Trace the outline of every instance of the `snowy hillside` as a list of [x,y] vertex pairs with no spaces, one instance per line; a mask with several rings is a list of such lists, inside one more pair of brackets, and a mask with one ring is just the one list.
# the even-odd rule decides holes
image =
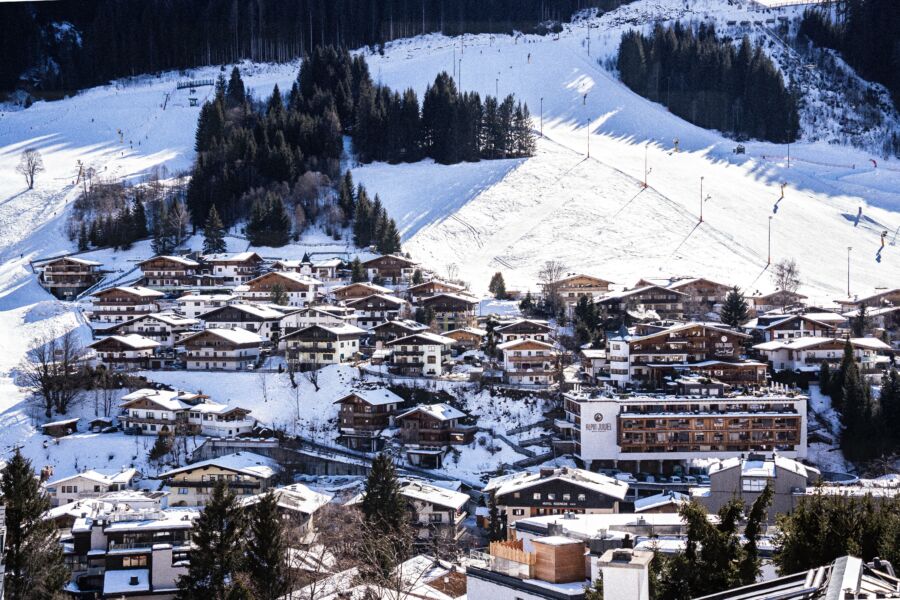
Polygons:
[[[853,246],[850,263],[852,292],[900,283],[900,246],[888,245],[876,263],[880,232],[890,230],[889,243],[900,226],[900,162],[821,142],[791,144],[789,169],[784,146],[750,142],[744,155],[733,154],[734,142],[686,123],[623,87],[600,63],[615,51],[623,28],[650,25],[655,19],[734,20],[766,18],[716,0],[699,0],[686,9],[683,0],[639,0],[612,13],[566,28],[559,37],[467,36],[463,39],[432,35],[388,44],[384,55],[367,56],[373,78],[396,88],[413,87],[421,94],[439,71],[456,72],[463,91],[513,93],[530,105],[536,130],[544,125],[534,158],[442,166],[426,161],[410,165],[377,164],[353,168],[353,176],[381,199],[403,230],[406,251],[442,274],[450,265],[479,292],[484,290],[493,271],[503,271],[509,288],[535,288],[537,268],[547,259],[560,259],[570,268],[631,285],[640,276],[694,274],[740,285],[751,291],[772,287],[766,267],[770,216],[773,260],[796,258],[808,293],[815,298],[832,298],[846,293],[847,246]],[[78,193],[74,184],[79,162],[95,169],[100,178],[137,180],[154,170],[171,174],[187,169],[193,157],[194,129],[200,108],[189,106],[189,90],[175,90],[178,80],[216,77],[216,67],[91,89],[69,99],[15,111],[0,107],[0,454],[23,442],[39,464],[49,461],[73,470],[72,456],[95,452],[95,436],[80,436],[48,450],[40,445],[14,371],[38,333],[77,327],[88,335],[81,316],[71,305],[55,301],[37,285],[28,261],[74,250],[64,233],[65,210]],[[288,90],[298,65],[244,65],[244,81],[260,97],[268,94],[275,83]],[[30,192],[15,169],[21,150],[28,147],[40,149],[46,169]],[[123,275],[128,272],[140,247],[127,254],[106,255],[100,259]],[[116,456],[97,462],[117,465],[133,454],[134,440],[120,440]],[[709,197],[699,224],[700,177]],[[650,169],[649,188],[642,190],[645,155]],[[305,247],[290,247],[282,254],[299,257]],[[205,86],[196,94],[201,102],[213,89]],[[291,415],[265,414],[273,423]],[[773,212],[784,181],[785,197]],[[241,240],[234,238],[230,249],[241,250]]]

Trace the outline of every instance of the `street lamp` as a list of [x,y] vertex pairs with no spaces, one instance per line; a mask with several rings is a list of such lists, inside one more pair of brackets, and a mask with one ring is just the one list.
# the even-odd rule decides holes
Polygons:
[[586,157],[590,159],[590,118],[588,118],[586,123],[587,137],[587,153]]
[[459,88],[460,92],[462,90],[461,81],[461,66],[462,58],[459,58],[457,71]]
[[499,71],[496,78],[495,79],[495,96],[498,100],[499,102],[499,73],[500,75]]
[[712,197],[708,194],[704,199],[703,192],[703,186],[704,176],[701,176],[700,181],[700,223],[702,223],[704,219],[703,218],[703,204]]
[[773,216],[772,218],[771,214],[768,218],[768,253],[767,266],[771,265],[771,232]]
[[848,300],[851,296],[850,279],[850,259],[852,248],[853,247],[849,246],[847,248],[847,294]]
[[645,149],[644,172],[644,178],[643,187],[646,188],[648,187],[648,175],[650,171],[648,168],[648,156],[649,140],[645,145]]

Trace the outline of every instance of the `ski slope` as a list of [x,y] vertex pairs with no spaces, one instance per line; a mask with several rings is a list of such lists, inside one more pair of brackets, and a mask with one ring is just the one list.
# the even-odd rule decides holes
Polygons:
[[[760,18],[742,8],[712,0],[639,0],[616,11],[569,26],[558,36],[426,36],[389,43],[384,54],[367,55],[373,78],[396,88],[412,87],[421,94],[439,71],[456,72],[462,90],[515,95],[530,105],[535,129],[543,129],[534,158],[442,166],[426,160],[415,164],[354,166],[352,175],[380,197],[403,231],[405,250],[443,275],[452,269],[482,292],[494,271],[503,271],[509,289],[534,289],[540,264],[549,259],[561,260],[571,271],[584,271],[630,286],[641,276],[703,275],[753,291],[772,289],[771,269],[767,267],[770,216],[772,261],[793,257],[799,264],[806,294],[824,301],[846,294],[847,250],[850,246],[851,292],[864,294],[876,287],[900,285],[900,246],[888,245],[876,263],[881,231],[900,228],[900,163],[846,147],[804,142],[791,145],[788,169],[787,147],[750,141],[745,155],[733,155],[734,142],[685,122],[624,88],[598,61],[613,55],[623,29],[671,19],[723,21]],[[68,470],[88,463],[116,465],[146,451],[131,440],[98,445],[88,434],[45,449],[35,434],[37,419],[16,382],[16,368],[38,335],[78,327],[85,339],[89,333],[76,306],[54,300],[38,286],[28,261],[74,250],[63,229],[67,207],[77,196],[78,160],[101,178],[138,181],[155,171],[165,178],[186,170],[191,163],[198,107],[190,107],[188,90],[175,90],[179,80],[216,77],[218,67],[134,79],[86,91],[68,99],[16,111],[0,105],[0,454],[21,443],[38,464],[50,462]],[[268,95],[275,83],[288,90],[299,65],[241,65],[246,84],[259,96]],[[29,191],[15,168],[22,148],[39,148],[46,168]],[[127,274],[141,245],[127,253],[98,253],[116,272]],[[700,177],[707,200],[700,223]],[[201,103],[213,90],[207,86],[196,91]],[[305,248],[297,247],[278,252],[298,257]],[[650,170],[647,189],[643,188],[645,157]],[[114,457],[99,455],[118,443]],[[290,419],[273,412],[266,420]],[[778,202],[782,182],[786,183],[784,199]]]

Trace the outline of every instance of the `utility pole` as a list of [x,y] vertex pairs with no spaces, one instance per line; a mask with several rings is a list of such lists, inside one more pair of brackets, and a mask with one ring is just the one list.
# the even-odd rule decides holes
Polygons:
[[771,214],[768,218],[768,250],[767,267],[771,265],[771,233],[773,216],[772,218]]
[[543,137],[543,97],[541,97],[540,100],[540,136]]
[[462,91],[461,80],[461,66],[462,58],[459,59],[457,74],[458,74],[458,87],[460,92]]
[[787,167],[789,170],[790,166],[790,143],[788,143],[787,146]]
[[495,79],[495,99],[496,97],[499,103],[499,71],[496,78]]
[[649,172],[648,167],[648,154],[649,140],[645,145],[645,149],[644,172],[644,178],[643,187],[646,188],[648,187],[648,176]]
[[849,246],[847,248],[847,295],[848,299],[851,298],[850,277],[850,259],[852,248],[853,247]]
[[703,221],[703,206],[704,202],[703,193],[703,186],[704,176],[701,176],[700,181],[700,223],[704,222]]
[[455,46],[453,48],[453,61],[452,65],[453,73],[453,78],[458,80],[456,71],[457,61],[456,57]]
[[587,135],[587,158],[590,158],[590,118],[588,118],[587,121],[586,125]]

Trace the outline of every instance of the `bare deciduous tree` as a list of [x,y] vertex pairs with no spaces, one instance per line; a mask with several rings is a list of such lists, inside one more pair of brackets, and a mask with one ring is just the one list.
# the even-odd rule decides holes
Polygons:
[[84,349],[75,331],[70,330],[60,335],[54,330],[39,336],[32,341],[33,349],[20,365],[21,383],[31,391],[35,403],[43,409],[46,417],[50,418],[55,410],[58,414],[66,414],[69,408],[80,398],[82,391],[83,358]]
[[15,170],[24,176],[28,189],[33,189],[37,173],[45,171],[41,155],[36,149],[29,148],[24,150],[20,156],[20,161]]
[[560,281],[565,273],[566,267],[561,261],[553,260],[547,260],[538,271],[538,278],[543,288],[544,297],[548,305],[555,314],[559,305],[559,296],[558,292],[560,285]]
[[780,292],[779,297],[782,307],[786,306],[797,292],[801,283],[800,274],[799,269],[794,259],[783,259],[775,265],[773,276],[777,290]]

